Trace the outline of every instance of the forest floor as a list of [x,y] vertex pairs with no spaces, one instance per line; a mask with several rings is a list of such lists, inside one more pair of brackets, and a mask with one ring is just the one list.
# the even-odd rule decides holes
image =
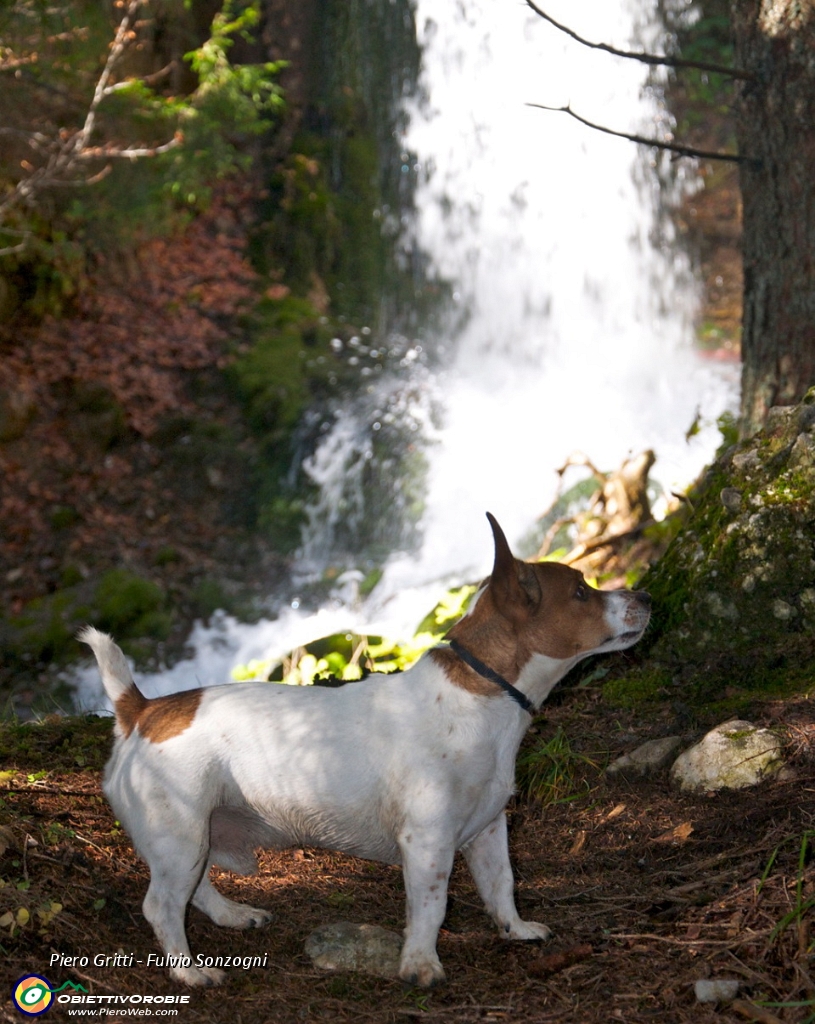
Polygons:
[[[575,754],[568,763],[570,800],[548,805],[520,797],[509,806],[511,853],[521,916],[549,923],[554,936],[546,945],[502,942],[489,922],[465,867],[457,860],[438,948],[448,982],[431,991],[406,988],[396,980],[317,970],[304,953],[305,938],[319,925],[344,919],[400,931],[404,922],[404,889],[399,869],[311,849],[264,853],[257,878],[218,874],[217,885],[228,895],[274,911],[275,921],[264,931],[232,932],[216,927],[195,910],[189,912],[188,933],[193,951],[207,955],[268,956],[266,967],[230,970],[224,987],[189,993],[176,1019],[192,1022],[397,1022],[420,1020],[450,1024],[481,1021],[579,1024],[762,1021],[802,1022],[815,1020],[812,918],[815,888],[815,711],[810,700],[758,705],[752,720],[783,731],[790,768],[783,779],[746,792],[691,796],[677,793],[664,774],[645,780],[611,780],[602,770],[607,760],[649,738],[680,731],[689,739],[715,722],[690,722],[669,708],[646,715],[614,711],[602,704],[598,690],[566,688],[539,716],[526,743],[539,743],[562,728]],[[38,725],[5,725],[0,732],[0,836],[9,846],[0,860],[0,937],[8,986],[27,972],[44,975],[55,989],[69,980],[101,995],[179,994],[165,972],[145,964],[158,947],[140,909],[148,881],[145,867],[117,826],[100,790],[100,770],[110,746],[110,719],[52,719]],[[716,1005],[697,1003],[693,983],[708,978],[736,978],[741,985],[736,1002]],[[93,965],[94,955],[133,954],[146,966],[108,968]],[[49,966],[53,953],[89,957],[85,967]],[[6,1000],[0,1007],[0,1020],[18,1021],[21,1017]],[[54,1005],[46,1018],[69,1019],[65,1008]]]

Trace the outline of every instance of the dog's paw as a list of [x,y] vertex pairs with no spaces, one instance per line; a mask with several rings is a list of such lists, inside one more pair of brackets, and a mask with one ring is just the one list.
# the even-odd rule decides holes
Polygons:
[[261,928],[266,926],[273,922],[275,918],[274,914],[265,910],[257,908],[246,908],[250,912],[247,917],[247,923],[242,927],[251,928]]
[[434,953],[432,957],[417,955],[402,957],[399,972],[400,979],[408,986],[428,988],[443,984],[446,980],[444,971],[438,958]]
[[220,914],[218,919],[212,918],[220,925],[237,929],[250,929],[264,927],[274,920],[274,915],[268,911],[246,905],[232,904],[228,911]]
[[506,939],[522,941],[543,941],[548,940],[551,936],[551,930],[545,925],[540,923],[523,921],[519,919],[515,924],[506,926],[502,929],[502,933]]
[[226,977],[226,972],[218,968],[210,967],[197,967],[192,965],[188,967],[174,967],[170,969],[171,978],[190,987],[212,987],[221,985]]

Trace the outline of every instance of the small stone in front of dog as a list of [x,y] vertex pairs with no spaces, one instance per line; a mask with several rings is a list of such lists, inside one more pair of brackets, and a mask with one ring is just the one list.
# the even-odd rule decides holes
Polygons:
[[695,982],[694,988],[697,1001],[703,1003],[731,1002],[737,996],[740,985],[740,981],[736,979],[725,979],[700,979]]
[[388,978],[398,977],[402,939],[398,934],[374,925],[345,922],[334,922],[320,927],[310,934],[305,943],[305,951],[316,967],[327,970],[338,970],[351,971]]
[[681,737],[676,736],[670,736],[645,742],[634,750],[618,758],[606,768],[606,773],[611,776],[620,775],[634,775],[643,776],[660,770],[668,766],[682,743]]

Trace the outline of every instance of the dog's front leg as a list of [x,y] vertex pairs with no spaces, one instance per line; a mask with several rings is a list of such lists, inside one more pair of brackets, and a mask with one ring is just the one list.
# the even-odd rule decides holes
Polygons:
[[545,940],[552,934],[547,926],[534,922],[526,922],[520,919],[514,902],[514,886],[509,857],[506,816],[503,810],[489,825],[462,849],[479,892],[490,915],[498,926],[504,938],[518,940]]
[[446,910],[448,880],[452,869],[454,850],[447,840],[434,841],[429,837],[421,837],[414,831],[400,838],[407,903],[407,916],[404,943],[401,954],[399,976],[407,984],[427,987],[444,982],[445,975],[436,951],[437,938]]

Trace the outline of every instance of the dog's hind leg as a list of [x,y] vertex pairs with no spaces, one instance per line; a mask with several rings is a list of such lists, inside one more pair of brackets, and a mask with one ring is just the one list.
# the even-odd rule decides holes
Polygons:
[[[256,846],[272,845],[277,838],[269,827],[249,808],[239,805],[222,805],[214,808],[210,816],[208,863],[245,875],[255,875],[258,868],[255,852]],[[206,914],[218,925],[239,929],[262,927],[273,920],[273,915],[267,911],[229,900],[212,886],[208,867],[203,873],[192,900],[194,906]]]
[[173,834],[167,833],[151,841],[149,848],[139,848],[150,869],[150,883],[143,904],[144,915],[151,925],[168,961],[171,977],[175,980],[191,986],[218,985],[224,980],[224,972],[215,968],[198,967],[193,962],[184,926],[186,907],[198,887],[207,864],[207,843],[203,835],[197,839],[190,833],[180,840],[181,829],[175,829]]
[[498,926],[504,938],[518,940],[545,940],[551,935],[550,929],[546,925],[521,920],[515,905],[513,877],[509,858],[506,815],[502,811],[489,825],[462,849],[479,892],[490,915]]
[[273,915],[267,911],[233,901],[224,896],[212,886],[208,868],[203,874],[192,900],[194,906],[209,916],[214,923],[221,926],[239,929],[258,928],[268,924],[273,920]]

